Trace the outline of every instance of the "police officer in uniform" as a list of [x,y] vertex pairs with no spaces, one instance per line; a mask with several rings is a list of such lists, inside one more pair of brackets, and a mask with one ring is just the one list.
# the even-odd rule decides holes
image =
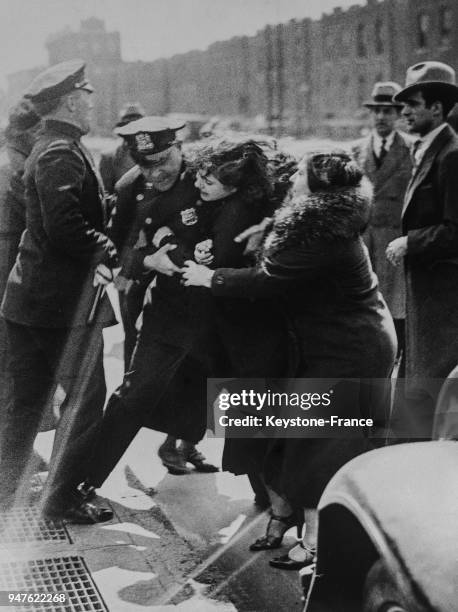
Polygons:
[[[114,283],[119,293],[120,310],[125,334],[124,347],[124,360],[125,370],[128,369],[137,338],[136,323],[142,309],[146,289],[150,279],[148,275],[141,275],[140,279],[132,278],[132,260],[136,251],[143,243],[145,238],[142,230],[147,218],[150,225],[151,220],[148,216],[151,208],[155,208],[157,202],[176,198],[178,187],[193,204],[196,194],[190,175],[185,173],[184,179],[177,182],[177,177],[185,171],[181,155],[176,156],[175,165],[170,167],[170,180],[165,183],[154,181],[157,175],[145,162],[145,157],[138,145],[135,137],[130,132],[131,128],[123,131],[122,127],[115,130],[124,140],[126,149],[135,165],[116,183],[112,214],[107,233],[119,251],[122,268]],[[156,152],[158,148],[161,133],[171,135],[174,141],[178,130],[184,127],[183,123],[159,117],[147,117],[146,124],[151,133],[156,133]],[[139,126],[145,125],[145,120]]]
[[66,392],[54,442],[49,473],[42,500],[42,511],[46,517],[84,523],[93,523],[111,518],[112,512],[88,503],[77,490],[91,452],[94,435],[101,421],[106,392],[103,365],[102,328],[115,322],[110,302],[100,289],[112,279],[111,269],[117,264],[117,254],[113,244],[105,234],[106,214],[104,208],[102,184],[91,156],[81,142],[81,136],[89,132],[93,90],[84,73],[85,65],[80,59],[51,66],[33,81],[27,94],[43,121],[43,129],[25,165],[24,179],[26,207],[26,227],[20,243],[18,257],[9,277],[1,309],[6,325],[9,347],[9,367],[13,383],[13,393],[8,409],[0,465],[0,486],[3,508],[12,508],[27,480],[29,461],[40,420],[58,382]]
[[[137,165],[118,182],[116,201],[110,225],[110,233],[121,254],[122,269],[120,275],[127,283],[124,313],[129,354],[132,349],[136,321],[141,310],[146,287],[154,279],[149,300],[143,311],[143,323],[132,360],[128,366],[123,384],[109,400],[103,423],[101,440],[97,447],[97,456],[92,462],[86,490],[93,486],[99,487],[111,471],[141,426],[147,426],[169,434],[159,450],[159,457],[172,474],[188,474],[187,461],[200,471],[217,471],[194,446],[204,434],[202,413],[205,397],[203,365],[191,353],[202,317],[201,308],[195,292],[189,292],[180,284],[179,267],[193,253],[195,244],[207,236],[205,218],[211,207],[205,207],[199,200],[192,173],[187,169],[176,134],[184,125],[161,117],[146,117],[117,130],[128,144],[131,154]],[[168,233],[173,233],[182,246],[170,243]],[[188,441],[184,448],[176,448],[177,438]]]

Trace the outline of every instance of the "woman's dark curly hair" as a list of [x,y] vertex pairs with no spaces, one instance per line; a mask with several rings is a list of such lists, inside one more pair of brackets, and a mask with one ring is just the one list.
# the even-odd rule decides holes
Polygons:
[[267,157],[262,147],[263,144],[252,139],[237,142],[226,140],[208,141],[188,152],[188,164],[195,171],[204,174],[212,174],[224,185],[236,188],[239,195],[244,201],[252,203],[271,198],[273,191],[273,185]]

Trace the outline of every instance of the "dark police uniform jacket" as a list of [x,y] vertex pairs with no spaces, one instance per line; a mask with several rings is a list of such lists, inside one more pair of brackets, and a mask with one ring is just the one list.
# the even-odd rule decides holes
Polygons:
[[[43,131],[26,163],[24,175],[26,202],[26,229],[21,240],[18,257],[10,274],[1,310],[4,317],[13,322],[28,326],[50,328],[64,328],[85,325],[96,293],[92,283],[95,268],[100,262],[112,267],[116,264],[117,256],[114,246],[104,233],[105,215],[103,200],[103,189],[91,157],[80,142],[81,134],[77,127],[61,121],[47,120],[44,126]],[[104,297],[98,308],[100,322],[112,323],[114,318],[108,298]]]
[[[224,352],[232,367],[237,366],[237,372],[243,371],[246,376],[264,369],[260,364],[273,346],[274,332],[265,334],[266,328],[272,327],[272,305],[261,300],[215,299],[205,287],[184,287],[179,274],[169,277],[158,273],[152,293],[152,302],[144,312],[156,323],[148,325],[149,333],[169,344],[181,346],[205,347],[202,351],[215,350]],[[204,202],[198,199],[193,207],[184,200],[171,214],[168,225],[175,235],[163,240],[177,244],[177,248],[168,252],[171,258],[178,266],[182,266],[186,259],[194,260],[194,249],[196,242],[210,238],[214,241],[212,252],[214,258],[211,267],[229,266],[238,268],[250,265],[250,261],[244,254],[245,244],[234,242],[234,238],[248,227],[260,222],[265,215],[266,202],[246,203],[236,193],[217,202]],[[213,347],[212,333],[219,337],[220,349]],[[151,223],[147,232],[152,234],[156,229],[156,225]]]
[[[176,346],[189,346],[201,319],[204,306],[201,297],[206,292],[201,288],[194,288],[190,291],[181,284],[181,275],[170,277],[146,270],[143,265],[144,257],[158,250],[152,243],[156,231],[163,226],[169,227],[173,234],[172,241],[178,245],[176,249],[168,252],[169,257],[180,267],[186,259],[193,259],[194,245],[208,237],[208,217],[211,213],[211,206],[198,200],[199,193],[194,184],[194,177],[183,164],[182,171],[174,185],[166,192],[148,191],[138,207],[138,187],[143,179],[132,180],[139,172],[138,168],[134,168],[125,175],[117,185],[118,195],[111,223],[110,234],[122,254],[122,275],[139,283],[145,287],[152,283],[150,299],[144,310],[144,315],[157,322],[151,329],[148,325],[148,336]],[[171,238],[162,241],[161,246]]]

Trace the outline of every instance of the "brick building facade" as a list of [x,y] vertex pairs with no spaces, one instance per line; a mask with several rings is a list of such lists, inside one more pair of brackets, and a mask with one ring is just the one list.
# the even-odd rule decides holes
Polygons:
[[[355,134],[364,122],[365,112],[361,104],[370,94],[374,81],[382,79],[403,82],[406,68],[417,61],[432,59],[444,61],[458,69],[458,2],[454,0],[367,0],[364,6],[355,5],[346,10],[338,8],[318,20],[303,19],[266,27],[254,36],[237,37],[212,44],[206,51],[194,51],[151,62],[122,62],[119,32],[106,32],[103,21],[93,18],[82,22],[80,32],[65,31],[53,36],[47,44],[51,64],[74,57],[82,57],[88,61],[89,74],[96,88],[96,128],[101,133],[109,133],[116,121],[118,110],[128,101],[139,101],[151,115],[175,112],[237,117],[256,127],[262,126],[274,133],[287,133],[300,136],[311,133],[345,136]],[[10,77],[9,98],[18,97],[36,71],[26,71]]]

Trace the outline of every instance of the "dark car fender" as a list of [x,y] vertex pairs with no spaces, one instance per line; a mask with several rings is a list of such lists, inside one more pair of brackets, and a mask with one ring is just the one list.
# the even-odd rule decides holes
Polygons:
[[347,463],[331,480],[322,496],[319,506],[318,554],[314,588],[309,596],[307,611],[313,611],[313,591],[341,591],[339,598],[348,596],[349,600],[355,593],[344,593],[345,585],[351,584],[353,589],[360,592],[367,572],[376,559],[381,558],[411,605],[412,612],[420,611],[450,612],[458,610],[458,443],[454,441],[432,441],[397,445],[368,452]]

